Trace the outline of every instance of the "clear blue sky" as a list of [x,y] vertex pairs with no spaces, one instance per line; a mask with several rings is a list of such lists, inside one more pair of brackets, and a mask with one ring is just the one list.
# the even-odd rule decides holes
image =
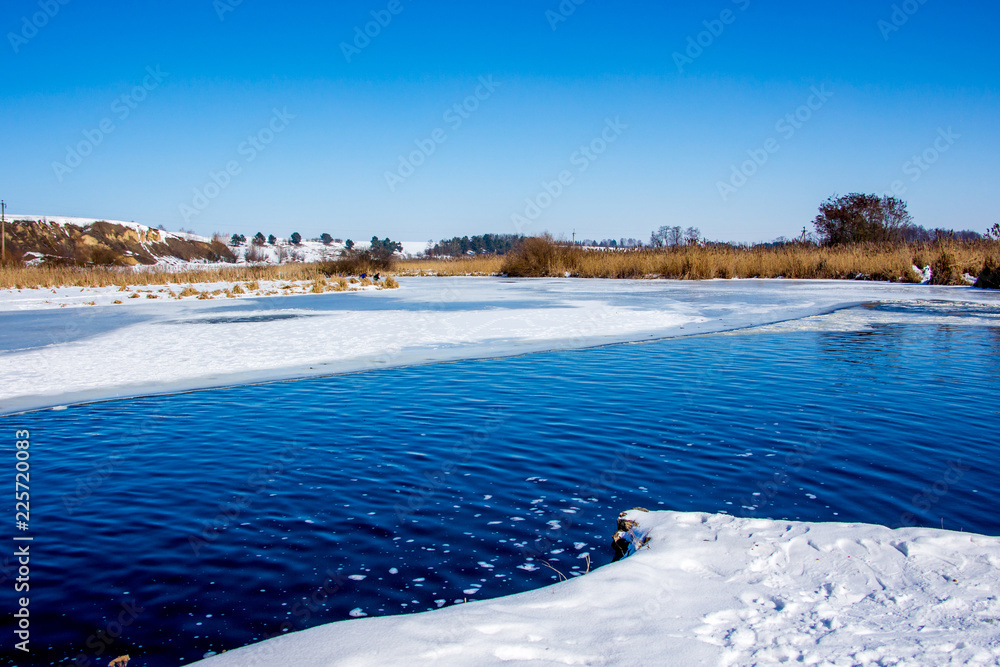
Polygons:
[[[819,202],[834,193],[902,191],[918,224],[984,230],[998,220],[994,203],[1000,164],[1000,11],[994,1],[911,0],[906,4],[875,0],[820,3],[737,1],[654,3],[567,0],[560,1],[446,2],[420,0],[277,3],[260,0],[135,1],[9,0],[0,11],[4,39],[0,49],[0,194],[14,212],[122,219],[199,232],[330,233],[338,237],[422,240],[487,232],[543,232],[580,238],[647,237],[659,225],[698,226],[709,239],[748,241],[796,235],[813,219]],[[385,22],[366,46],[344,55],[344,47],[373,19],[372,11]],[[410,174],[399,162],[419,148],[435,147]],[[449,109],[479,92],[463,116]],[[804,122],[781,120],[797,111]],[[924,153],[933,164],[911,160]]]

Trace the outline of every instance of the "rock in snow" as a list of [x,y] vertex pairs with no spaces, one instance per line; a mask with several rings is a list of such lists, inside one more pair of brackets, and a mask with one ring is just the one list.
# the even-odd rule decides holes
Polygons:
[[638,524],[632,530],[646,542],[634,555],[580,577],[535,591],[418,614],[337,622],[262,642],[198,662],[205,667],[240,667],[302,665],[491,665],[526,663],[544,665],[755,664],[790,663],[836,665],[997,665],[1000,661],[1000,538],[932,529],[892,529],[873,525],[774,521],[695,513],[629,511],[622,518]]

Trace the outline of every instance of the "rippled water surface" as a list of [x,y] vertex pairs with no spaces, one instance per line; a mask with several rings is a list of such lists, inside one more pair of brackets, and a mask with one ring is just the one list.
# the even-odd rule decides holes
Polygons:
[[[32,642],[40,664],[106,665],[110,657],[128,653],[136,666],[176,665],[273,635],[354,616],[407,613],[533,589],[582,572],[611,561],[609,542],[617,512],[634,506],[816,521],[850,521],[929,526],[999,534],[996,431],[1000,421],[1000,327],[905,323],[878,323],[864,330],[813,330],[717,335],[496,360],[473,361],[106,403],[0,418],[1,432],[30,428],[32,444]],[[10,597],[11,558],[3,563]],[[952,303],[948,317],[971,313]]]

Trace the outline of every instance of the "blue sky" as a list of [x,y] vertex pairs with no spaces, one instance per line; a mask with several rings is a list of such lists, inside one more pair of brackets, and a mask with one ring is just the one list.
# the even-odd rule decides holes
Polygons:
[[965,1],[796,3],[749,0],[679,3],[575,1],[435,2],[428,0],[280,4],[253,0],[180,0],[173,2],[10,0],[0,11],[4,42],[0,47],[0,194],[13,212],[124,219],[199,232],[302,234],[423,240],[488,232],[550,233],[581,238],[647,237],[659,225],[696,226],[711,239],[753,241],[798,235],[827,196],[857,191],[899,193],[920,225],[983,231],[999,219],[992,205],[1000,159],[1000,12],[995,3]]

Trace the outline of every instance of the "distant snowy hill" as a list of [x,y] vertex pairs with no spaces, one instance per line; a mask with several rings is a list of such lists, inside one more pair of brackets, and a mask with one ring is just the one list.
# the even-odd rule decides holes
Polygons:
[[[251,235],[245,235],[248,242],[233,246],[228,239],[221,241],[187,232],[173,232],[149,227],[135,222],[81,217],[10,214],[7,218],[8,247],[20,254],[30,263],[49,261],[83,264],[161,265],[179,267],[194,263],[199,264],[221,262],[252,263],[316,262],[337,259],[345,249],[344,242],[325,244],[317,240],[304,240],[295,245],[287,238],[277,238],[275,243],[253,244]],[[404,241],[401,256],[413,257],[422,254],[428,244],[423,241]],[[367,241],[357,241],[355,247],[361,250],[370,246]]]
[[173,265],[197,263],[232,262],[235,258],[224,243],[192,234],[155,229],[133,222],[59,216],[47,216],[15,214],[8,216],[5,229],[7,248],[29,263],[47,262],[77,265]]
[[88,218],[65,216],[51,216],[12,214],[7,213],[6,218],[8,222],[13,221],[30,220],[58,226],[70,225],[80,227],[86,227],[98,222],[103,222],[124,227],[142,233],[155,231],[167,237],[210,243],[212,238],[184,232],[171,232],[160,229],[154,228],[131,221],[123,221],[104,218]]

